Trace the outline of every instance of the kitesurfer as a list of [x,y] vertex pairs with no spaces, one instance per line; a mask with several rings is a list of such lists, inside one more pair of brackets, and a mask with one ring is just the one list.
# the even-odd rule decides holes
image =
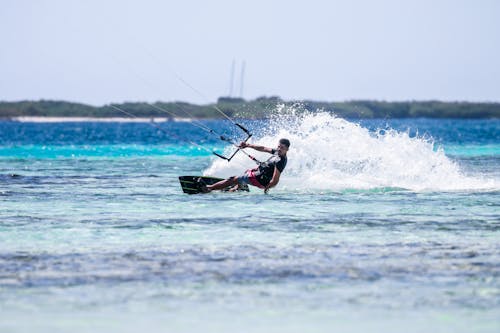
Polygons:
[[241,142],[239,146],[240,149],[249,148],[262,152],[273,154],[267,161],[263,162],[256,168],[247,170],[242,176],[234,176],[211,185],[206,185],[201,177],[198,180],[200,189],[204,194],[214,190],[218,190],[247,184],[262,188],[266,194],[269,189],[277,185],[280,179],[281,174],[285,168],[287,163],[287,153],[290,146],[290,140],[283,138],[281,138],[276,149],[258,145]]

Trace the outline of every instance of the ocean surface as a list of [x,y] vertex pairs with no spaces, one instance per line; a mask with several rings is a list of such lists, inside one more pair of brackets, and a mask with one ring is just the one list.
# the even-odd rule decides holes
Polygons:
[[344,120],[325,113],[282,113],[270,120],[240,121],[254,133],[251,142],[274,147],[282,136],[291,140],[287,166],[277,187],[266,195],[255,187],[248,193],[214,193],[192,196],[182,193],[177,177],[183,175],[237,176],[255,164],[240,151],[230,163],[214,156],[211,150],[230,155],[235,148],[202,129],[204,125],[237,141],[246,136],[229,121],[159,122],[163,132],[147,123],[110,122],[0,122],[0,332],[437,332],[500,332],[500,120],[402,119]]

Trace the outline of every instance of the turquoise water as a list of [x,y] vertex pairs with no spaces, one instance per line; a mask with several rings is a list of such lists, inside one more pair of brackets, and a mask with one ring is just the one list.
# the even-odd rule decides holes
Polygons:
[[[223,177],[240,173],[253,163],[240,152],[230,164],[209,153],[210,149],[231,154],[232,149],[190,124],[172,122],[161,124],[172,137],[141,123],[30,123],[0,122],[0,331],[5,332],[201,332],[425,332],[497,332],[500,328],[500,120],[380,120],[353,122],[320,113],[289,117],[282,121],[246,121],[255,135],[252,142],[274,146],[283,135],[292,141],[288,165],[278,186],[267,195],[253,187],[250,193],[216,193],[194,196],[183,195],[177,180],[178,175],[207,174]],[[203,123],[237,139],[241,135],[223,120]],[[186,143],[190,141],[199,142],[202,147]]]

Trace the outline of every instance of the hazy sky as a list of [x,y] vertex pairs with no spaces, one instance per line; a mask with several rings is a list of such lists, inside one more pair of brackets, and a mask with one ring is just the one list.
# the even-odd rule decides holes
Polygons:
[[[135,101],[169,101],[178,100],[199,103],[213,102],[220,96],[229,95],[231,64],[236,63],[233,96],[239,96],[241,64],[246,61],[243,97],[249,99],[265,95],[278,95],[287,100],[312,99],[326,101],[359,99],[396,100],[447,100],[500,101],[500,0],[365,0],[325,1],[219,0],[204,1],[182,0],[171,1],[137,0],[0,0],[0,100],[59,99],[99,105],[112,102]],[[202,97],[184,84],[183,80],[202,93]]]

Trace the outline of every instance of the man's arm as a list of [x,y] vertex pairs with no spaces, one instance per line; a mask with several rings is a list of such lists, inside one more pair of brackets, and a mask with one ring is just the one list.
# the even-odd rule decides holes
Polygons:
[[271,180],[269,184],[265,187],[264,192],[265,193],[267,194],[268,190],[273,187],[277,185],[279,181],[281,172],[279,171],[277,167],[275,167],[274,170],[274,172]]
[[239,146],[239,148],[243,149],[246,148],[251,148],[258,151],[270,153],[272,154],[274,149],[263,146],[257,145],[256,145],[244,142],[241,142]]

